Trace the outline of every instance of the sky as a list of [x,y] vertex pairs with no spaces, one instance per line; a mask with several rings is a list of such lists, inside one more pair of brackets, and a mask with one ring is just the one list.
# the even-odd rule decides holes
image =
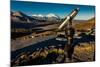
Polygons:
[[50,13],[56,14],[57,15],[63,18],[70,14],[70,12],[74,9],[78,7],[80,8],[80,10],[76,17],[75,18],[75,19],[82,20],[87,20],[91,18],[95,17],[95,6],[83,5],[78,5],[68,4],[64,4],[50,3],[33,2],[19,1],[11,1],[11,11],[20,11],[30,16],[35,14],[39,14],[46,15]]

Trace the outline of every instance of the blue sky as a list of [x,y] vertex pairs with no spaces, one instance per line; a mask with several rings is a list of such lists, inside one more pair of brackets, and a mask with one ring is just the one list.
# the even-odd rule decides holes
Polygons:
[[78,14],[75,18],[75,19],[82,20],[87,20],[95,16],[95,6],[81,5],[77,5],[67,4],[63,4],[51,3],[47,3],[33,2],[19,1],[11,1],[11,11],[20,11],[28,15],[39,14],[48,15],[46,14],[53,13],[59,15],[60,17],[64,17],[68,15],[72,10],[78,7],[80,8],[80,10]]

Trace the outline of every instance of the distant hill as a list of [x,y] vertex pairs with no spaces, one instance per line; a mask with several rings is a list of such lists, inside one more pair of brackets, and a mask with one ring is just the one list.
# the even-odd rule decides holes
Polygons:
[[91,23],[95,23],[95,17],[92,18],[87,21],[87,22]]
[[22,12],[18,11],[19,12],[11,12],[11,21],[14,22],[27,23],[32,23],[38,20],[35,19],[33,18],[32,17],[27,15]]
[[85,21],[76,23],[74,24],[74,28],[77,30],[84,30],[93,28],[95,25],[95,18],[94,17],[90,19]]

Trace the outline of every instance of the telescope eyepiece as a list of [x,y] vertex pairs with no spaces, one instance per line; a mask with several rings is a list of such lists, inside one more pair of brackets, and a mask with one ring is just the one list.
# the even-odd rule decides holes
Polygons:
[[79,10],[79,8],[77,8],[74,10],[78,12]]
[[80,8],[75,8],[79,11]]

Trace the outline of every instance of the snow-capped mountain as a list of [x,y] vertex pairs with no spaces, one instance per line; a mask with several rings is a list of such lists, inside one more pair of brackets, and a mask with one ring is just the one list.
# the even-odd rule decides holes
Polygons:
[[38,15],[35,14],[31,16],[36,17],[45,17],[41,14],[38,14]]
[[47,15],[46,16],[49,22],[50,21],[59,21],[60,19],[60,17],[58,15],[51,13]]
[[47,15],[46,16],[46,17],[51,18],[51,17],[60,18],[58,15],[51,13]]
[[59,21],[60,19],[60,17],[58,15],[51,13],[46,15],[45,16],[41,14],[35,15],[37,14],[32,15],[33,18],[40,20],[53,21]]
[[40,20],[46,20],[46,17],[44,15],[40,14],[37,15],[35,14],[31,16],[34,18]]

